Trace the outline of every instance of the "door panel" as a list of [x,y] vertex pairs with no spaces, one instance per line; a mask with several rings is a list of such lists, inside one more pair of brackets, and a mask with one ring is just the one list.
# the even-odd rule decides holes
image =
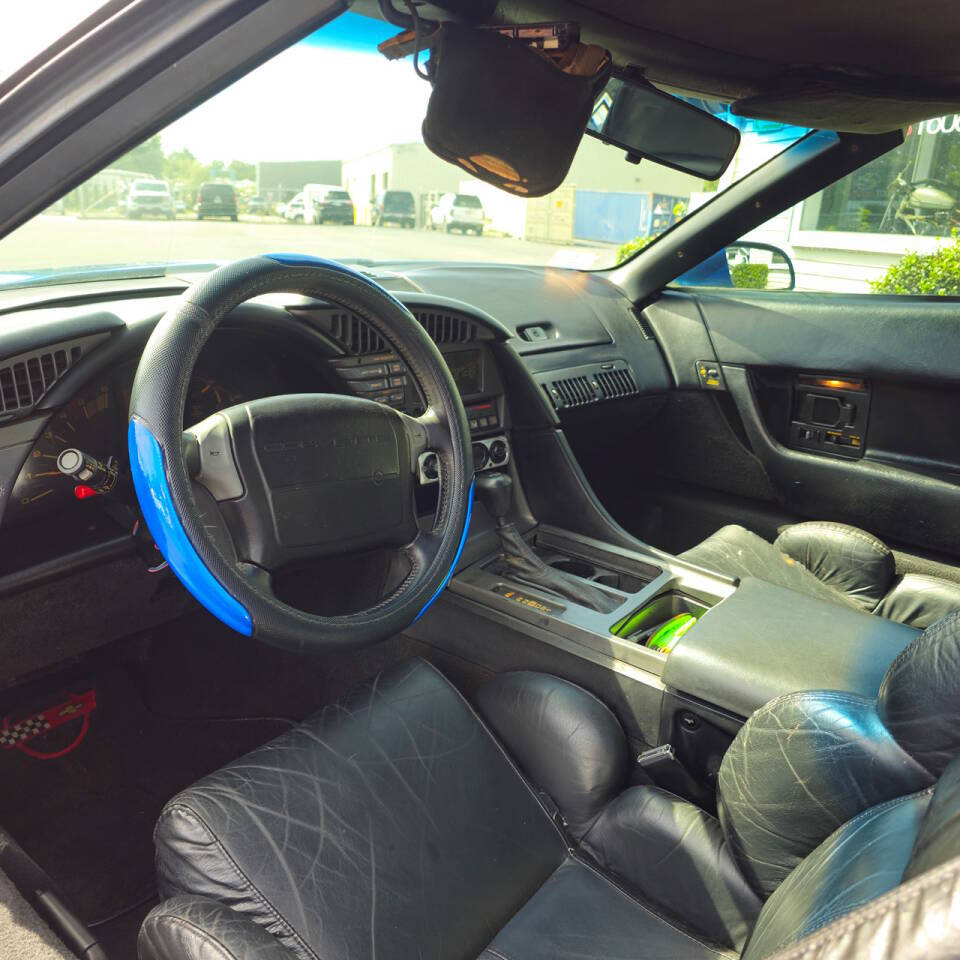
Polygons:
[[[622,452],[627,431],[653,456],[634,457],[630,479],[607,475],[596,484],[607,494],[609,508],[640,536],[659,533],[672,549],[687,546],[691,534],[717,522],[740,522],[769,538],[774,520],[817,518],[856,524],[890,542],[921,551],[960,557],[960,431],[956,423],[960,406],[960,301],[952,299],[781,293],[669,292],[643,312],[666,357],[675,385],[659,418],[644,425],[620,425]],[[696,370],[704,362],[721,370],[720,385],[706,386]],[[796,428],[805,419],[829,424],[806,443]],[[686,502],[690,516],[678,521],[672,537],[664,518]]]

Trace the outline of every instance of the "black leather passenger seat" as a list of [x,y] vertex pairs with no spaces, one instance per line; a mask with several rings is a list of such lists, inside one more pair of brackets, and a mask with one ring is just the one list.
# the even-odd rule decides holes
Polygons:
[[897,574],[894,554],[884,543],[865,531],[844,524],[822,521],[812,521],[785,526],[772,544],[741,526],[728,524],[702,542],[678,556],[692,563],[737,578],[754,577],[830,601],[840,603],[902,623],[922,629],[960,607],[960,584],[940,577],[914,573]]
[[[771,702],[744,725],[724,759],[719,775],[718,819],[655,786],[629,786],[630,760],[623,731],[607,707],[589,693],[562,679],[525,671],[499,675],[477,694],[478,714],[433,667],[418,659],[396,665],[299,727],[178,794],[165,808],[155,832],[160,889],[169,898],[144,921],[139,944],[141,960],[344,960],[348,958],[534,960],[572,956],[610,960],[697,960],[718,957],[764,960],[842,917],[868,940],[863,956],[890,957],[883,944],[897,942],[897,960],[959,956],[960,910],[905,914],[900,924],[871,926],[873,915],[856,909],[960,855],[960,722],[960,614],[926,631],[893,662],[876,701],[830,691],[793,694]],[[827,937],[816,960],[862,955],[832,952]],[[943,884],[925,896],[943,896]]]

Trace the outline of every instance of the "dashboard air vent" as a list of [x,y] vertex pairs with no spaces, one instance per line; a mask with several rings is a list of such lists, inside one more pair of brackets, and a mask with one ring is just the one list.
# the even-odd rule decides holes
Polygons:
[[462,343],[474,341],[477,336],[477,325],[472,321],[449,313],[413,310],[414,315],[436,344]]
[[30,411],[49,390],[91,347],[106,335],[93,335],[13,357],[0,362],[0,418]]
[[[356,315],[345,311],[335,311],[327,314],[327,322],[330,336],[344,346],[350,354],[363,355],[391,352],[391,348],[383,337],[378,334],[370,324]],[[468,319],[443,311],[413,310],[414,316],[437,345],[472,342],[478,338],[478,324]]]
[[633,395],[638,392],[638,387],[629,368],[606,371],[602,370],[596,374],[596,379],[605,400]]
[[353,314],[344,312],[337,312],[330,315],[330,330],[331,336],[342,344],[352,354],[372,354],[386,352],[388,348],[385,340],[367,323],[359,317]]
[[639,387],[630,366],[624,360],[618,360],[574,368],[563,371],[539,374],[536,378],[556,410],[563,410],[639,394]]

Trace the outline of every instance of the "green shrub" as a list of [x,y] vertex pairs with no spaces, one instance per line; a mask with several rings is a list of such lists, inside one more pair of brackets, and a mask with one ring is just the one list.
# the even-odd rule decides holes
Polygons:
[[623,263],[641,250],[656,238],[652,236],[638,236],[626,242],[618,247],[616,257],[616,265]]
[[908,252],[898,261],[890,266],[882,278],[869,284],[873,292],[915,295],[942,296],[960,296],[960,235],[954,230],[952,243],[941,247],[933,254],[920,254],[912,251]]
[[730,269],[731,280],[734,287],[756,289],[767,289],[769,269],[767,264],[740,263],[733,265]]

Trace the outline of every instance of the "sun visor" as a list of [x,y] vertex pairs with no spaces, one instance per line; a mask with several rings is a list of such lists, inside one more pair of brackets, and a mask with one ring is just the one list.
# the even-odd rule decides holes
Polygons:
[[594,102],[606,83],[612,65],[609,53],[601,47],[572,42],[558,59],[495,31],[473,30],[458,23],[443,23],[432,43],[430,66],[433,88],[422,128],[423,140],[434,153],[477,178],[520,196],[533,197],[550,193],[563,182],[584,133]]

